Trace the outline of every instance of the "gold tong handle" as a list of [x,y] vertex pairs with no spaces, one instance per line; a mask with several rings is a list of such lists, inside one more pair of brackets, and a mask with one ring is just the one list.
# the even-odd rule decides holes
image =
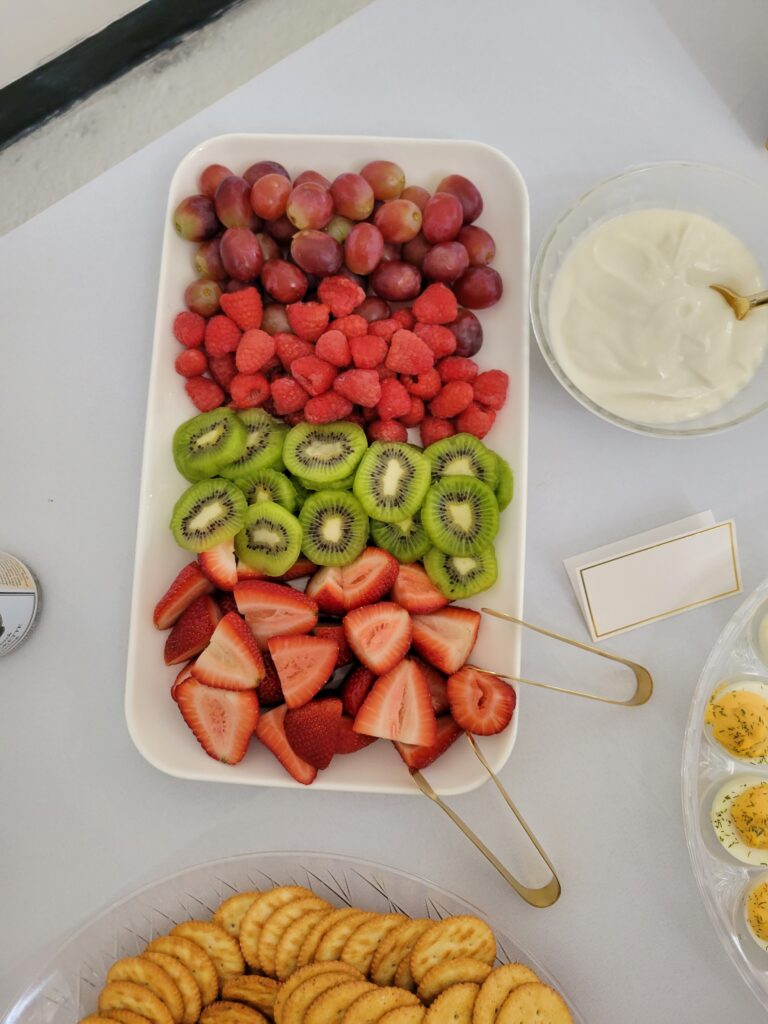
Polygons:
[[636,686],[633,694],[628,700],[617,700],[586,692],[516,677],[512,677],[477,666],[472,666],[504,679],[540,688],[619,706],[633,707],[645,704],[650,698],[653,692],[653,679],[648,670],[642,665],[613,653],[553,632],[525,621],[503,612],[487,608],[481,608],[482,613],[516,624],[545,636],[559,641],[625,666],[631,670],[635,678]]

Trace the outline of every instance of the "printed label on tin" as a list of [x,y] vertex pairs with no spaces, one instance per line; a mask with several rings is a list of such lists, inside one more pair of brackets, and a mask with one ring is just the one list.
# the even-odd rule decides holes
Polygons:
[[34,579],[26,566],[15,557],[0,551],[0,591],[5,590],[20,589],[34,592],[36,588]]
[[34,622],[37,602],[36,594],[27,592],[6,593],[0,592],[0,656],[8,654],[21,643]]

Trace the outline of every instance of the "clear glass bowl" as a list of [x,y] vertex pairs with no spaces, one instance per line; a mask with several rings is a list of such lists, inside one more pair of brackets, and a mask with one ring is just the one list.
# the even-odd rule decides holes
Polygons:
[[531,292],[531,315],[535,336],[543,356],[554,375],[565,389],[586,408],[607,421],[635,432],[664,437],[690,437],[710,434],[734,427],[768,408],[768,358],[764,359],[750,383],[721,408],[705,416],[679,423],[652,425],[625,419],[601,407],[581,391],[564,372],[553,351],[549,335],[549,305],[553,281],[574,242],[587,230],[622,213],[645,208],[666,208],[686,210],[707,216],[721,224],[742,240],[758,262],[763,279],[768,281],[768,189],[749,178],[716,166],[683,162],[668,162],[638,167],[606,180],[587,192],[558,220],[541,245],[533,268]]

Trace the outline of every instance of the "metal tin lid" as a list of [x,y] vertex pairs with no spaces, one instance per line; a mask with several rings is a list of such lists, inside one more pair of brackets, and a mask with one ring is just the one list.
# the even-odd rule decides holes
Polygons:
[[36,579],[26,565],[12,555],[0,551],[0,657],[9,654],[23,643],[35,624],[39,607],[39,589]]

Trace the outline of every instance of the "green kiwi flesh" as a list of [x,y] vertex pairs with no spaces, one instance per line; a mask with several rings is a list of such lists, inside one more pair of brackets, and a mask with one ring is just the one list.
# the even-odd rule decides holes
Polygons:
[[246,431],[245,448],[241,455],[219,468],[218,474],[230,479],[247,478],[257,470],[263,468],[280,468],[282,451],[285,434],[285,428],[261,408],[242,410],[238,415]]
[[326,424],[301,423],[292,428],[286,437],[282,455],[284,463],[289,472],[301,478],[304,483],[311,482],[321,484],[341,480],[354,472],[367,446],[367,439],[362,429],[357,424],[342,422]]
[[496,456],[498,467],[498,481],[496,485],[495,492],[500,511],[503,511],[511,503],[514,493],[514,475],[512,470],[508,463],[502,457],[497,454]]
[[287,476],[271,468],[264,468],[256,471],[249,478],[239,478],[234,481],[243,492],[249,505],[268,501],[281,505],[290,512],[294,512],[297,506],[297,496],[293,485]]
[[298,520],[282,506],[272,502],[260,502],[248,506],[245,512],[243,526],[235,538],[235,551],[239,559],[249,567],[271,576],[280,576],[294,565],[301,551],[302,530]]
[[245,497],[237,486],[229,480],[214,478],[196,482],[183,493],[174,506],[170,527],[179,546],[189,551],[197,553],[208,550],[233,537],[242,527],[247,506]]
[[246,446],[247,434],[243,422],[228,408],[218,408],[209,412],[203,413],[181,424],[175,432],[173,440],[173,456],[177,469],[188,481],[193,482],[217,475],[223,467],[241,456]]
[[431,542],[422,525],[420,515],[417,511],[412,517],[393,523],[384,523],[371,519],[370,526],[372,539],[376,545],[392,554],[402,563],[410,563],[421,559],[431,547]]
[[302,552],[315,564],[325,566],[341,566],[352,562],[365,548],[368,537],[368,518],[359,502],[354,495],[346,491],[320,491],[309,495],[302,507],[299,518],[303,533]]
[[297,478],[306,491],[333,490],[351,490],[354,482],[354,474],[353,474],[334,481],[329,481],[325,483],[319,483],[300,477]]
[[368,515],[377,520],[387,523],[397,522],[412,517],[420,507],[429,486],[431,475],[430,463],[418,448],[403,442],[375,441],[364,455],[356,473],[353,490]]
[[499,521],[499,509],[493,491],[474,477],[448,476],[441,479],[429,488],[422,509],[422,520],[424,527],[434,546],[449,555],[472,555],[480,551],[491,542],[497,533]]
[[498,573],[495,551],[491,544],[472,555],[449,555],[432,547],[424,557],[424,567],[430,579],[444,596],[452,600],[464,599],[487,589],[495,583]]
[[450,437],[444,438],[428,446],[424,453],[431,463],[433,481],[449,475],[474,476],[494,490],[496,486],[498,473],[496,456],[479,440],[469,433],[460,433]]

